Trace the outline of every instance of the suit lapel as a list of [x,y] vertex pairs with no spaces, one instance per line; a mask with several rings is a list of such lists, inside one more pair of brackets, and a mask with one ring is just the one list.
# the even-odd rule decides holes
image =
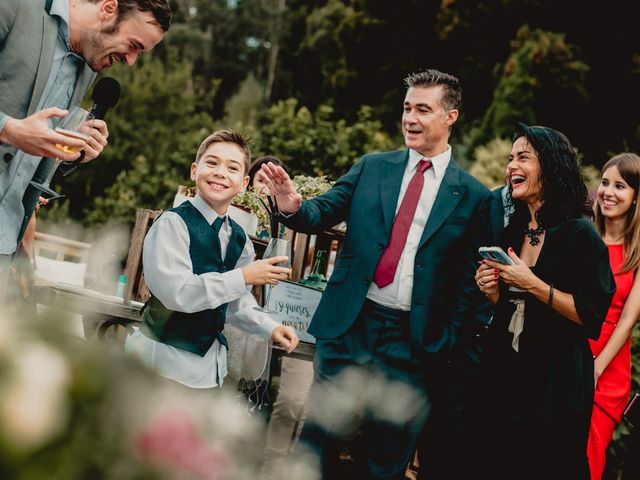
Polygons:
[[491,217],[492,231],[494,238],[494,243],[498,241],[504,228],[504,208],[502,196],[502,188],[498,188],[492,192],[493,200],[492,198],[491,213]]
[[466,193],[466,185],[460,184],[460,169],[452,158],[446,170],[421,238],[418,248],[421,248],[440,227],[445,220],[450,216]]
[[56,19],[50,16],[47,12],[43,10],[43,23],[42,30],[33,33],[36,35],[41,32],[40,42],[41,44],[39,64],[30,105],[29,106],[28,114],[30,115],[34,113],[43,94],[52,66],[57,35],[58,27],[58,23]]
[[76,84],[72,98],[69,105],[76,105],[80,104],[92,81],[95,79],[96,73],[92,71],[88,64],[84,63],[83,69],[79,74],[77,79]]
[[379,186],[381,195],[381,201],[386,232],[391,232],[402,181],[408,158],[409,150],[390,153],[383,161],[380,170],[380,182]]

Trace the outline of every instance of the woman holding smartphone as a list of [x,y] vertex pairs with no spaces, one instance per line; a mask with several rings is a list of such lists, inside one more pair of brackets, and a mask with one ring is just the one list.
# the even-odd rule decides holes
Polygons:
[[518,123],[507,169],[508,181],[514,208],[500,244],[515,264],[508,265],[484,259],[476,273],[477,286],[495,307],[495,314],[487,336],[480,374],[482,393],[476,404],[480,407],[478,418],[480,436],[491,431],[491,442],[478,442],[481,457],[479,478],[558,479],[589,479],[589,470],[586,451],[594,389],[594,365],[588,339],[597,337],[615,289],[606,246],[587,217],[592,213],[587,191],[581,177],[575,153],[569,141],[562,133],[546,127],[531,127]]
[[631,333],[640,313],[640,275],[636,275],[640,262],[640,210],[637,205],[640,198],[640,157],[633,153],[622,153],[611,158],[603,167],[601,182],[597,191],[597,203],[594,210],[596,227],[608,248],[611,267],[614,273],[617,288],[598,339],[589,341],[595,361],[595,379],[596,385],[587,452],[592,480],[601,480],[606,461],[606,450],[612,439],[614,429],[619,422],[629,397],[631,382]]

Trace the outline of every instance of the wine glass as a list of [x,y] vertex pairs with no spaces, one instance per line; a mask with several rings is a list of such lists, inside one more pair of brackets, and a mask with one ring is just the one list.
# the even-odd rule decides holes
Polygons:
[[[76,106],[63,118],[55,129],[56,132],[68,137],[88,141],[90,137],[90,133],[93,125],[94,115],[86,110]],[[51,169],[46,178],[42,183],[32,181],[29,183],[42,191],[47,194],[49,199],[62,198],[64,195],[59,194],[50,188],[50,183],[55,172],[62,161],[56,157],[55,162],[55,166]],[[82,147],[72,147],[60,143],[56,143],[57,148],[67,153],[74,153],[82,151]]]
[[[280,256],[287,256],[287,261],[276,264],[277,266],[286,267],[290,267],[291,263],[291,242],[285,239],[277,238],[271,238],[266,248],[262,258],[265,259]],[[268,308],[271,291],[273,287],[272,285],[266,285],[266,294],[263,308],[258,306],[253,308],[262,312],[273,314],[279,313],[277,311]]]

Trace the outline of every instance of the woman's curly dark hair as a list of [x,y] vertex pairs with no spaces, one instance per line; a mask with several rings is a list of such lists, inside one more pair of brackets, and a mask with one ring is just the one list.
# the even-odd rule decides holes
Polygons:
[[[537,153],[541,168],[540,175],[541,185],[541,199],[542,205],[536,214],[536,219],[539,225],[546,227],[557,225],[565,220],[587,216],[592,217],[592,204],[589,198],[587,189],[582,177],[575,152],[569,140],[563,133],[547,127],[539,126],[528,126],[523,123],[519,122],[516,127],[513,137],[513,141],[524,136]],[[526,223],[530,219],[528,208],[524,202],[514,201],[514,211],[510,219],[520,223]],[[510,194],[512,189],[510,185]]]

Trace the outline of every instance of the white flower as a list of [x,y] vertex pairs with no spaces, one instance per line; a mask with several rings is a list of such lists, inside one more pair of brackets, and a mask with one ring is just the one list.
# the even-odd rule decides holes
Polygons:
[[68,418],[67,393],[71,375],[68,363],[60,353],[41,343],[28,343],[21,345],[21,349],[12,355],[7,384],[0,395],[0,424],[6,438],[11,440],[13,446],[24,449],[33,449],[43,444],[65,427]]

